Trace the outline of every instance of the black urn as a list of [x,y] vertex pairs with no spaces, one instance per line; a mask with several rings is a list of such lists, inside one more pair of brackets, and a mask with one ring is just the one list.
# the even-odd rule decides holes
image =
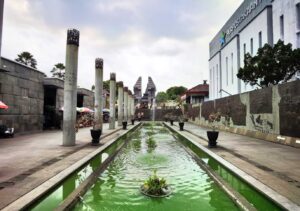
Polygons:
[[208,146],[211,148],[213,148],[217,146],[217,141],[219,133],[218,131],[207,131],[208,142]]
[[92,129],[89,131],[91,132],[92,140],[92,144],[94,145],[98,145],[100,141],[100,137],[102,133],[102,130],[100,129],[96,130]]
[[123,121],[122,123],[124,131],[125,130],[127,129],[127,121]]
[[181,132],[182,131],[184,130],[184,122],[179,122],[179,126]]

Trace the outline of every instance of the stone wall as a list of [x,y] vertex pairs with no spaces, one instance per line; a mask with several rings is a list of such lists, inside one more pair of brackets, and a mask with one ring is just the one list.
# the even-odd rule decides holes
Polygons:
[[[176,119],[174,120],[178,119],[178,117],[182,115],[182,110],[180,109],[156,109],[155,112],[155,121],[164,121],[166,116],[171,115],[175,117]],[[147,109],[136,109],[135,113],[136,117],[138,113],[143,113],[143,118],[141,118],[145,121],[151,121],[153,117],[153,110]]]
[[0,124],[4,124],[10,127],[14,127],[16,133],[26,133],[34,131],[41,131],[43,127],[43,112],[44,94],[43,85],[44,73],[10,60],[3,58],[2,57],[2,61],[0,73],[0,100],[7,104],[10,108],[6,110],[0,109]]
[[[26,133],[42,131],[45,126],[44,121],[48,119],[49,121],[49,113],[46,115],[45,109],[50,109],[44,106],[45,102],[44,93],[47,88],[51,88],[56,90],[55,108],[51,108],[53,109],[52,121],[57,121],[57,125],[60,125],[60,119],[62,119],[62,113],[58,111],[63,107],[64,93],[64,83],[62,80],[55,78],[46,78],[44,73],[14,61],[2,57],[2,62],[0,70],[0,100],[9,106],[8,110],[0,109],[0,124],[4,124],[10,127],[15,127],[15,133],[22,134]],[[84,95],[83,100],[83,106],[93,109],[94,101],[94,94],[92,91],[82,88],[78,88],[78,94]],[[53,118],[54,115],[58,117]]]
[[250,136],[257,138],[289,145],[293,146],[300,147],[300,80],[279,85],[236,95],[205,102],[201,104],[186,107],[185,112],[188,116],[190,121],[197,124],[210,127],[212,125],[208,122],[208,118],[211,113],[220,112],[221,114],[221,119],[216,124],[219,129]]

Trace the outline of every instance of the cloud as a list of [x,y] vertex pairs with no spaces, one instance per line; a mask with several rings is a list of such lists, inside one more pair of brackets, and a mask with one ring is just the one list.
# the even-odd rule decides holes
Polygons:
[[25,50],[31,52],[38,61],[38,68],[49,76],[54,64],[65,61],[66,29],[71,28],[76,28],[80,30],[80,39],[78,83],[81,87],[90,88],[94,83],[94,60],[98,57],[104,58],[104,78],[108,80],[110,72],[117,72],[117,80],[122,80],[131,89],[139,76],[143,76],[143,86],[145,90],[148,75],[153,77],[158,90],[164,90],[174,85],[183,85],[190,88],[208,78],[208,46],[210,41],[243,0],[214,0],[210,1],[200,0],[166,0],[162,1],[156,0],[76,0],[11,0],[5,2],[4,25],[2,47],[2,55],[11,59],[15,58],[18,53]]

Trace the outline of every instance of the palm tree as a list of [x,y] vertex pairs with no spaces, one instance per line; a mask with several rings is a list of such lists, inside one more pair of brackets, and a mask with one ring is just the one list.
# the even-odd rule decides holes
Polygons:
[[19,57],[14,60],[18,62],[24,64],[33,68],[36,68],[37,64],[37,62],[33,55],[29,52],[26,51],[22,52],[23,53],[16,55]]
[[61,79],[64,80],[65,76],[65,67],[63,63],[59,63],[55,64],[53,68],[50,72],[52,73],[52,77],[56,77]]

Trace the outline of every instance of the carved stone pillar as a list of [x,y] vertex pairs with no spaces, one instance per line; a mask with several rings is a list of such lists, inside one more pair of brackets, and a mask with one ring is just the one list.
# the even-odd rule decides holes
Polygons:
[[64,94],[64,102],[63,125],[63,146],[71,146],[75,145],[75,141],[76,137],[75,132],[76,116],[77,94],[77,82],[78,60],[79,36],[79,31],[75,29],[70,29],[67,33],[67,40],[65,70]]

